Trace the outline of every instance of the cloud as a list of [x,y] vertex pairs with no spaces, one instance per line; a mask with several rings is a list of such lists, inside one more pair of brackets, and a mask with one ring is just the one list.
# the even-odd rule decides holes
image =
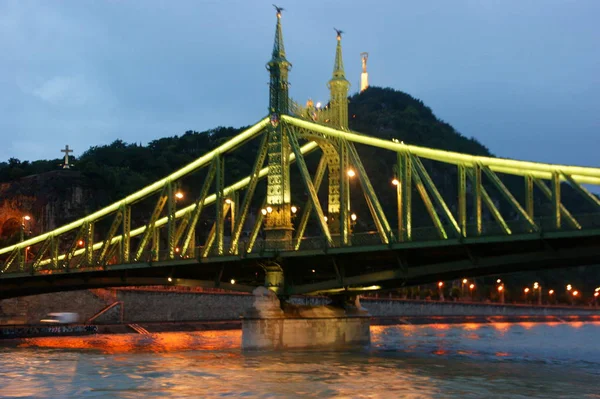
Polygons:
[[45,83],[33,90],[31,94],[46,102],[54,105],[73,106],[81,106],[88,105],[93,98],[97,98],[100,90],[96,87],[88,82],[83,76],[56,76],[44,82]]

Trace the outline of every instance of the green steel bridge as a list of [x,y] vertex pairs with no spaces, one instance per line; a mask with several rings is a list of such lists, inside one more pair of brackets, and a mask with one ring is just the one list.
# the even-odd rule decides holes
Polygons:
[[[348,83],[344,72],[340,31],[338,32],[333,76],[329,82],[330,98],[327,107],[302,106],[289,99],[288,74],[291,66],[286,57],[278,11],[272,59],[266,64],[270,74],[269,113],[265,118],[183,168],[113,204],[59,228],[0,249],[0,298],[86,288],[137,285],[189,285],[248,291],[262,284],[282,295],[322,293],[337,295],[450,279],[537,269],[597,264],[600,259],[600,200],[587,189],[600,185],[600,168],[558,165],[470,155],[409,145],[397,140],[385,140],[351,131],[348,127]],[[259,143],[251,175],[227,184],[227,159],[254,139]],[[392,172],[366,169],[358,152],[367,146],[393,155]],[[445,164],[455,182],[453,206],[431,177],[431,164]],[[373,231],[359,231],[351,204],[351,187],[354,196],[360,191]],[[386,179],[396,194],[396,207],[384,210],[371,179]],[[571,214],[563,200],[567,189],[593,211],[582,214]],[[201,179],[200,192],[186,193],[188,205],[181,205],[179,189],[184,179]],[[303,184],[305,203],[294,205],[291,178]],[[427,226],[415,225],[417,201],[431,221]],[[523,190],[518,195],[506,185],[506,179],[521,179]],[[136,226],[131,220],[137,209],[153,209]],[[316,169],[308,160],[320,157]],[[200,223],[201,216],[211,224]]]

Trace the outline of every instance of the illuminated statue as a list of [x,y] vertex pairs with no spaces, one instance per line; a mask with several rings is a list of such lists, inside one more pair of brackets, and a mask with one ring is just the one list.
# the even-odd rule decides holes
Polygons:
[[363,52],[362,54],[361,52],[362,66],[362,70],[360,84],[360,90],[361,92],[368,88],[369,86],[368,80],[367,65],[368,54],[367,52]]

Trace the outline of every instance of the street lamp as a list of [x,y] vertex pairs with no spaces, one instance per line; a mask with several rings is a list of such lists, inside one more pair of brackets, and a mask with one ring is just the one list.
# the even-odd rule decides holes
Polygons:
[[350,178],[354,177],[356,174],[354,170],[352,169],[348,169],[347,174]]
[[463,279],[462,281],[461,288],[461,294],[463,298],[465,295],[465,285],[466,285],[468,281],[467,279]]
[[26,227],[25,222],[31,220],[31,217],[28,215],[24,215],[22,218],[22,220],[20,228],[20,240],[21,242],[24,241],[25,229]]
[[184,194],[180,191],[178,191],[175,193],[175,197],[178,199],[182,199],[184,198]]
[[444,301],[443,288],[444,284],[441,280],[439,283],[438,281],[438,285],[440,301]]
[[475,288],[475,284],[471,283],[469,286],[470,292],[471,300],[473,300],[473,292]]
[[530,292],[530,290],[527,286],[524,290],[525,303],[528,303],[527,297],[529,292]]
[[534,282],[533,288],[538,291],[538,305],[541,305],[542,303],[542,288],[539,284],[538,282]]
[[505,300],[504,299],[504,287],[503,285],[499,285],[497,288],[500,298],[500,303],[504,304]]

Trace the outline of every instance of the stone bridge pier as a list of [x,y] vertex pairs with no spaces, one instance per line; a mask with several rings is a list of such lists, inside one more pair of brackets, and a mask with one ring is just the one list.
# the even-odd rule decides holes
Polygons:
[[366,309],[362,308],[358,297],[338,296],[334,298],[331,305],[319,306],[295,305],[288,302],[281,302],[276,293],[264,287],[259,287],[254,290],[254,299],[252,307],[245,312],[242,322],[242,350],[282,350],[316,348],[338,349],[361,346],[370,345],[370,316]]

